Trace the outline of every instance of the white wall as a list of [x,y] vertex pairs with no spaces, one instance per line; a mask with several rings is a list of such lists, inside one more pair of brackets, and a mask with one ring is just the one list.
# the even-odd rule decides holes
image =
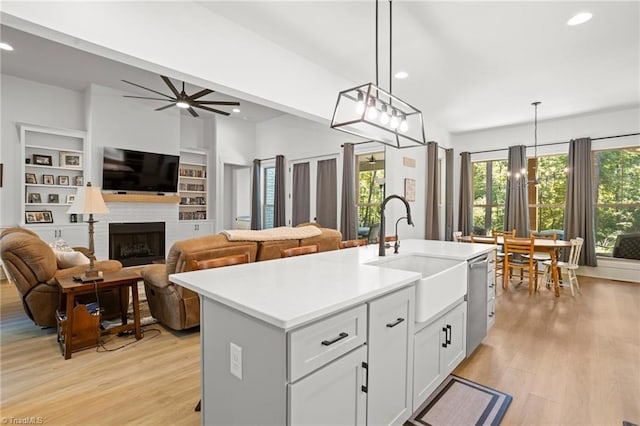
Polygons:
[[85,130],[85,117],[84,94],[80,92],[37,83],[6,75],[1,75],[1,134],[0,161],[3,165],[3,186],[0,190],[0,227],[16,226],[24,220],[20,217],[20,186],[15,183],[22,181],[21,170],[21,157],[19,137],[16,124],[25,123],[58,128]]

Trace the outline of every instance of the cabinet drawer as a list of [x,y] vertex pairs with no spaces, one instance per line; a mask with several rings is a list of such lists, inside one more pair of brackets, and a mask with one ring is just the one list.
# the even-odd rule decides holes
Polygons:
[[496,274],[492,273],[487,276],[487,284],[488,288],[487,289],[487,301],[491,300],[491,299],[495,298],[495,275]]
[[487,267],[488,273],[494,273],[495,269],[495,261],[496,263],[495,255],[495,251],[493,251],[488,254],[488,258]]
[[487,306],[487,331],[489,331],[494,324],[495,322],[495,299],[492,299],[488,301]]
[[362,344],[366,342],[367,318],[365,304],[293,331],[288,334],[288,346],[289,350],[288,365],[289,382],[294,382],[300,378]]

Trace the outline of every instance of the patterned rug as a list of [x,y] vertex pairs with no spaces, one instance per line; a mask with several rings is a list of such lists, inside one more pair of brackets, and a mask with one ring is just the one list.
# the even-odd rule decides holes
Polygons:
[[453,375],[449,375],[445,380],[421,406],[415,411],[413,416],[408,420],[407,425],[422,426],[467,425],[499,425],[512,399],[509,395]]

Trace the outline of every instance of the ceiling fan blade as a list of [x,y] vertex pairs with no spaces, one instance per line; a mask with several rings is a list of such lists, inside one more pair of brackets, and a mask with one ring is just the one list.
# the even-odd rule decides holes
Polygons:
[[205,105],[222,105],[235,106],[239,106],[240,104],[239,102],[231,101],[195,101],[195,103]]
[[178,98],[180,97],[180,94],[169,78],[165,76],[161,76],[162,79],[167,85],[175,96]]
[[171,99],[153,98],[149,97],[135,96],[127,95],[123,95],[123,97],[141,99],[155,100],[164,101],[172,101]]
[[186,110],[194,117],[198,117],[199,116],[196,112],[192,107],[190,107]]
[[157,91],[140,85],[135,83],[130,82],[126,80],[120,80],[128,84],[147,90],[165,97],[171,99],[172,99],[170,96]]
[[175,106],[175,103],[171,102],[173,103],[169,103],[169,104],[155,109],[155,111],[159,111]]
[[231,114],[230,113],[223,111],[215,109],[200,105],[194,104],[193,107],[194,107],[206,110],[212,112],[213,112],[227,116]]
[[212,90],[208,89],[204,89],[187,97],[191,100],[194,100],[206,95],[215,92]]

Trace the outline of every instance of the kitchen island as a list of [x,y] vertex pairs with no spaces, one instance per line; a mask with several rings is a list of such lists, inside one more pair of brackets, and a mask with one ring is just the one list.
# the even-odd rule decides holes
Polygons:
[[[464,358],[466,271],[466,261],[492,250],[492,246],[420,240],[401,241],[401,254],[378,257],[376,245],[222,268],[171,275],[170,280],[201,294],[202,395],[202,424],[272,424],[277,425],[314,424],[402,424],[416,407],[414,383],[414,343],[416,328],[441,327],[438,321],[455,320],[444,324],[444,345],[449,341],[455,354],[445,363],[439,354],[436,360],[419,360],[418,364],[427,362],[429,368],[438,363],[438,376],[420,381],[437,382],[444,371]],[[426,278],[423,270],[401,270],[395,262],[412,256],[426,265],[439,259],[451,262],[447,269],[459,277],[452,286],[465,291],[445,295],[448,301],[425,321],[415,323],[416,287]],[[431,294],[428,299],[438,298],[438,294]],[[438,350],[442,346],[439,341],[434,344]]]

